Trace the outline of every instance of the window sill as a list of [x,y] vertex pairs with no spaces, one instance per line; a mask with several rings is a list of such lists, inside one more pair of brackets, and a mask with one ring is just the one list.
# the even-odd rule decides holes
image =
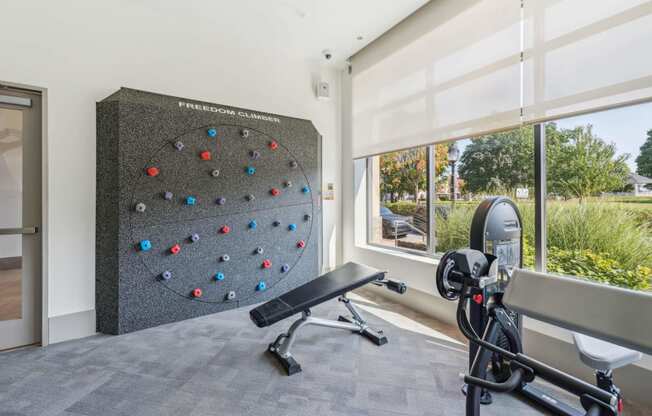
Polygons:
[[417,254],[411,253],[407,251],[397,250],[390,248],[386,248],[382,246],[378,245],[366,244],[356,244],[356,248],[382,254],[389,255],[408,260],[436,266],[439,264],[439,259],[438,259],[426,254]]

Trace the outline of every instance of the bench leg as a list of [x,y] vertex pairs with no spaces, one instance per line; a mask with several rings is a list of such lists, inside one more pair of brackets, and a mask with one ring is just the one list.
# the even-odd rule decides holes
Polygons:
[[352,316],[351,318],[339,316],[338,320],[342,322],[350,323],[357,326],[359,328],[354,331],[369,339],[375,344],[379,346],[386,344],[388,341],[384,335],[382,330],[375,330],[370,328],[353,303],[344,295],[337,300],[344,303],[345,307],[348,309]]

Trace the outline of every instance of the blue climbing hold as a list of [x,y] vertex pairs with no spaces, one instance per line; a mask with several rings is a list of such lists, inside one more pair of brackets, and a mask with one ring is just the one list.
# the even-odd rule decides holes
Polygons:
[[291,231],[295,231],[297,229],[297,225],[293,223],[288,225],[288,229]]
[[207,135],[210,137],[216,137],[217,135],[217,130],[214,128],[209,128],[207,131]]
[[247,175],[254,175],[256,173],[256,169],[254,167],[250,166],[248,166],[247,168],[246,166],[246,171]]
[[187,196],[185,200],[186,205],[196,205],[197,201],[195,197],[193,196]]
[[281,272],[284,273],[288,272],[290,268],[291,267],[287,264],[283,264],[281,267]]
[[152,247],[152,245],[150,241],[148,240],[143,240],[139,242],[139,247],[141,251],[149,251]]
[[225,275],[223,273],[219,272],[216,275],[215,273],[214,279],[217,281],[221,281],[225,279]]
[[266,283],[263,281],[261,281],[257,284],[256,289],[258,291],[264,291],[266,288]]
[[310,188],[308,186],[304,186],[302,189],[302,191],[305,195],[305,193],[309,193],[310,192]]
[[256,229],[257,226],[257,222],[255,220],[251,220],[248,225],[250,229]]

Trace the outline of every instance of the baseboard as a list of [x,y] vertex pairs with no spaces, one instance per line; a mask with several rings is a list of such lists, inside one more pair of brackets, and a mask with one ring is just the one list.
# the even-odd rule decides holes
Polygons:
[[90,336],[96,334],[96,314],[94,309],[86,311],[52,317],[48,319],[49,329],[49,344],[61,342]]

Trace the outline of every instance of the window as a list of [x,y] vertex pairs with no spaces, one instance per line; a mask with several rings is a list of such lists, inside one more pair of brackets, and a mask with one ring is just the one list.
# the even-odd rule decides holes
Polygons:
[[428,213],[429,164],[428,147],[419,147],[411,149],[388,153],[368,158],[369,190],[369,243],[421,252],[428,252],[430,248],[429,240]]
[[648,103],[559,120],[545,124],[547,168],[547,199],[546,203],[547,231],[547,268],[549,272],[580,276],[615,285],[640,290],[650,290],[652,275],[652,121],[652,103]]

